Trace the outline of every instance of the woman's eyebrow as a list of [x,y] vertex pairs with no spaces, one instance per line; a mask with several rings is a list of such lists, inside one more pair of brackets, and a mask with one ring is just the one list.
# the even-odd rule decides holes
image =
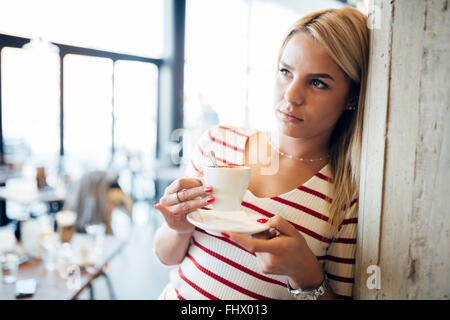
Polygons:
[[280,65],[283,67],[287,68],[288,69],[292,69],[292,67],[283,61],[280,61]]
[[327,78],[332,80],[335,81],[333,77],[330,76],[332,75],[321,73],[311,73],[306,75],[309,77],[314,77],[323,78]]
[[[333,80],[334,82],[335,80],[331,75],[324,73],[310,73],[305,76],[311,77],[326,78]],[[280,61],[280,64],[281,66],[291,70],[293,69],[292,67],[283,61]]]

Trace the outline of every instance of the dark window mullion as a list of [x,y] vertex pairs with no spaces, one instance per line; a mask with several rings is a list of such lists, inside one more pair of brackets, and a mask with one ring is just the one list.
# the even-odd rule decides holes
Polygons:
[[64,59],[66,54],[65,53],[60,51],[60,104],[60,156],[64,156]]
[[3,165],[5,164],[4,159],[4,152],[3,137],[2,114],[2,68],[1,53],[3,49],[3,47],[0,47],[0,164]]
[[116,150],[115,149],[115,122],[116,124],[115,117],[115,68],[117,60],[113,58],[112,73],[112,91],[111,104],[112,109],[111,113],[112,119],[112,129],[111,127],[112,132],[111,151],[111,158],[110,163],[112,164]]

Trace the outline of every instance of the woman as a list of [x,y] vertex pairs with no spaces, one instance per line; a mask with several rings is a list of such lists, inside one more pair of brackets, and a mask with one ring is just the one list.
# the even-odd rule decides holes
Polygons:
[[[157,232],[154,243],[157,256],[166,265],[180,265],[171,272],[171,280],[160,297],[165,299],[321,299],[352,298],[357,221],[357,200],[363,112],[367,73],[369,38],[365,16],[354,8],[319,10],[303,17],[289,31],[280,49],[275,86],[275,111],[278,127],[277,135],[251,130],[219,126],[208,130],[201,138],[194,153],[187,175],[193,177],[175,180],[167,189],[156,208],[163,214],[166,222]],[[242,203],[243,210],[262,213],[270,218],[271,236],[266,238],[245,236],[235,233],[214,236],[190,224],[185,217],[188,213],[212,203],[214,199],[211,186],[204,186],[195,177],[202,176],[202,167],[208,164],[206,153],[213,149],[219,161],[226,164],[247,165],[253,167],[249,187]],[[260,159],[261,151],[268,151],[268,159]],[[274,169],[264,173],[268,167]]]

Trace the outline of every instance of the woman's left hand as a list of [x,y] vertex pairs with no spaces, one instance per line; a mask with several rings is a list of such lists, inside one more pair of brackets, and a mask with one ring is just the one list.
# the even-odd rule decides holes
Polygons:
[[288,276],[290,286],[295,289],[300,288],[304,290],[315,288],[319,286],[323,280],[324,276],[321,268],[316,257],[309,248],[303,236],[286,220],[279,216],[274,216],[269,221],[270,227],[275,229],[281,234],[271,239],[252,238],[236,233],[229,232],[230,239],[236,242],[248,250],[256,254],[258,265],[262,273],[271,274],[284,275]]

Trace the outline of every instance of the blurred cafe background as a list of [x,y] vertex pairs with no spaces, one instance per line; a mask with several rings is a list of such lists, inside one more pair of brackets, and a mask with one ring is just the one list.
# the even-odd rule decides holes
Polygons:
[[192,145],[205,129],[218,123],[264,129],[272,128],[272,83],[278,49],[285,31],[297,19],[310,11],[331,7],[353,6],[365,11],[366,1],[319,0],[311,1],[285,0],[39,0],[0,0],[0,249],[2,264],[0,299],[14,299],[20,295],[38,299],[156,299],[168,280],[168,269],[157,263],[152,250],[152,236],[163,220],[153,208],[170,182],[181,176]]

